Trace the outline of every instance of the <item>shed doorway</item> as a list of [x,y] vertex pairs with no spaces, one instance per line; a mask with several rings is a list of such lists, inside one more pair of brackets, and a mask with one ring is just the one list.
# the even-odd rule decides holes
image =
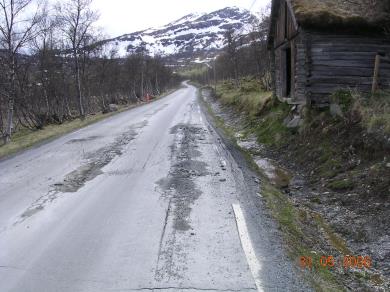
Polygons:
[[284,95],[286,98],[290,97],[291,91],[292,67],[292,54],[291,47],[288,47],[284,50],[285,54],[285,68],[284,91]]

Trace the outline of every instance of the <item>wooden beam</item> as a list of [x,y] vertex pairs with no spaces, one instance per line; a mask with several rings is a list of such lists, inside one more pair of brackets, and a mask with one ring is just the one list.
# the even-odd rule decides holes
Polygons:
[[295,30],[298,32],[299,28],[298,25],[292,5],[290,0],[286,0],[287,6],[290,13]]
[[375,58],[375,62],[373,78],[372,87],[372,95],[374,95],[378,89],[378,81],[379,77],[380,61],[381,57],[378,53]]

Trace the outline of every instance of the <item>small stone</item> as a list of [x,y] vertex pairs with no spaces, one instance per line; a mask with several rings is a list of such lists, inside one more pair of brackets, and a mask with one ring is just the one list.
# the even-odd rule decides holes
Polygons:
[[193,236],[196,234],[192,232],[191,231],[190,235]]
[[333,117],[340,116],[338,117],[343,117],[343,113],[341,108],[340,105],[334,103],[330,105],[330,112]]
[[288,122],[286,126],[289,128],[296,128],[300,126],[303,122],[302,118],[299,116],[294,116],[292,120],[289,122]]
[[119,110],[119,106],[115,104],[111,104],[108,106],[109,112],[115,112]]
[[390,163],[387,163],[386,166],[388,168],[390,168]]
[[226,182],[226,180],[227,179],[223,178],[218,181],[222,182]]

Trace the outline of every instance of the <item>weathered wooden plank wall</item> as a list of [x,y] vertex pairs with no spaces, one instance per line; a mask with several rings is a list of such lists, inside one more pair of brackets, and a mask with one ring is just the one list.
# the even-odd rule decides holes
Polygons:
[[295,62],[294,66],[295,73],[295,77],[294,81],[295,85],[295,89],[292,97],[294,102],[305,103],[307,96],[306,89],[307,71],[305,66],[307,53],[305,44],[302,42],[302,38],[297,39],[295,46],[296,48]]
[[[366,92],[370,92],[372,84],[375,58],[378,53],[390,55],[390,42],[382,38],[374,38],[350,35],[327,34],[315,33],[310,33],[311,39],[311,72],[307,82],[307,90],[313,102],[317,104],[327,103],[331,93],[339,89],[353,88]],[[390,88],[390,63],[383,62],[380,67],[379,80],[379,88]]]
[[[304,99],[304,88],[300,88],[302,81],[302,73],[297,65],[298,61],[303,67],[304,65],[301,59],[305,57],[302,54],[302,50],[298,50],[295,44],[300,41],[295,39],[297,36],[297,24],[295,20],[295,17],[292,12],[290,3],[285,1],[280,1],[280,5],[278,7],[277,19],[276,24],[274,43],[275,53],[275,87],[276,95],[280,98],[286,98],[287,79],[286,49],[291,48],[291,66],[292,70],[291,75],[291,93],[290,97],[294,99],[296,92],[299,97]],[[298,88],[296,80],[299,80]]]

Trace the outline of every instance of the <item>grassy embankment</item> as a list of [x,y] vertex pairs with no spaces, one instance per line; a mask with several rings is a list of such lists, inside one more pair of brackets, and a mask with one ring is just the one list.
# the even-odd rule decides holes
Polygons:
[[[353,189],[363,194],[368,184],[371,192],[384,196],[388,195],[390,183],[389,170],[389,162],[388,158],[390,135],[390,98],[389,93],[381,93],[374,97],[364,97],[352,91],[340,91],[331,96],[332,100],[340,106],[343,116],[332,116],[328,110],[306,109],[303,115],[303,125],[298,129],[288,129],[283,122],[288,115],[291,107],[271,100],[270,94],[258,92],[259,85],[249,80],[243,80],[241,88],[235,90],[232,84],[226,83],[218,85],[217,90],[221,103],[233,107],[240,112],[246,112],[246,126],[243,132],[244,136],[251,134],[256,136],[259,143],[277,150],[284,149],[293,154],[291,158],[309,170],[312,174],[313,182],[323,178],[328,188],[335,191],[345,191]],[[362,177],[366,184],[361,183]]]
[[[54,124],[45,126],[43,129],[38,130],[34,130],[23,128],[19,129],[12,137],[12,141],[5,145],[0,145],[0,158],[3,158],[34,146],[56,138],[82,128],[110,117],[114,115],[138,106],[132,103],[131,105],[120,105],[118,111],[104,114],[100,112],[96,114],[86,116],[84,119],[77,118],[60,124]],[[161,98],[171,93],[176,89],[166,92],[157,98]]]
[[[260,143],[268,145],[280,145],[290,137],[290,131],[283,124],[283,120],[290,108],[283,104],[276,104],[272,101],[271,92],[260,92],[259,89],[260,84],[252,80],[242,80],[240,89],[235,89],[232,83],[219,83],[217,86],[217,93],[219,101],[225,106],[232,107],[241,113],[246,113],[244,123],[246,124],[244,129],[240,129],[243,136],[251,134],[255,134]],[[271,184],[254,161],[252,155],[258,153],[252,153],[245,149],[240,148],[249,165],[262,177],[262,183],[260,192],[265,199],[274,217],[278,222],[288,245],[291,259],[299,264],[297,259],[304,255],[313,257],[313,262],[318,262],[321,254],[312,249],[310,245],[305,243],[311,235],[306,233],[303,227],[304,223],[302,219],[307,217],[306,211],[297,209],[282,190]],[[325,285],[333,289],[341,289],[334,277],[327,269],[318,269],[309,279],[316,288]],[[237,129],[231,127],[220,117],[214,114],[210,105],[208,105],[208,111],[213,117],[218,127],[222,129],[227,136],[239,147],[236,140]],[[327,227],[323,220],[318,216],[317,221]],[[335,241],[340,242],[336,237]],[[331,238],[335,238],[332,233]]]
[[[314,173],[311,177],[313,181],[318,181],[320,177],[324,177],[328,188],[335,190],[352,190],[355,186],[355,182],[352,178],[359,170],[347,166],[346,157],[344,157],[345,149],[349,149],[352,137],[358,133],[380,133],[381,137],[389,133],[390,124],[389,113],[389,99],[383,96],[379,96],[375,99],[364,99],[349,93],[339,92],[332,98],[337,99],[346,116],[342,118],[333,118],[328,111],[306,110],[303,126],[299,129],[288,129],[283,122],[288,115],[291,107],[273,100],[270,92],[260,92],[258,82],[248,79],[243,79],[239,89],[234,88],[233,84],[227,82],[218,84],[217,89],[217,97],[222,104],[237,111],[244,119],[244,126],[239,129],[241,136],[246,137],[253,134],[260,144],[266,145],[268,149],[285,152],[290,152],[284,158],[291,158],[302,165],[309,164],[306,170]],[[263,182],[260,192],[266,200],[271,211],[279,223],[289,247],[290,256],[295,262],[302,256],[311,256],[317,264],[324,251],[320,248],[322,242],[329,246],[333,256],[352,254],[345,242],[332,228],[320,214],[311,210],[305,206],[298,206],[279,188],[269,182],[263,174]],[[311,273],[309,278],[317,291],[342,291],[343,287],[337,276],[327,268],[317,268]],[[217,124],[233,140],[237,130],[230,127],[218,116],[213,116]],[[358,139],[356,148],[359,144],[361,149],[356,150],[364,156],[366,152],[372,151],[365,141]],[[389,183],[371,173],[372,182],[375,186],[379,179],[382,183],[382,192]],[[258,154],[242,150],[254,168],[261,171],[250,157]],[[383,163],[378,167],[370,168],[371,172],[375,172],[383,171]],[[355,276],[369,277],[363,273]],[[381,191],[380,187],[376,190]]]

